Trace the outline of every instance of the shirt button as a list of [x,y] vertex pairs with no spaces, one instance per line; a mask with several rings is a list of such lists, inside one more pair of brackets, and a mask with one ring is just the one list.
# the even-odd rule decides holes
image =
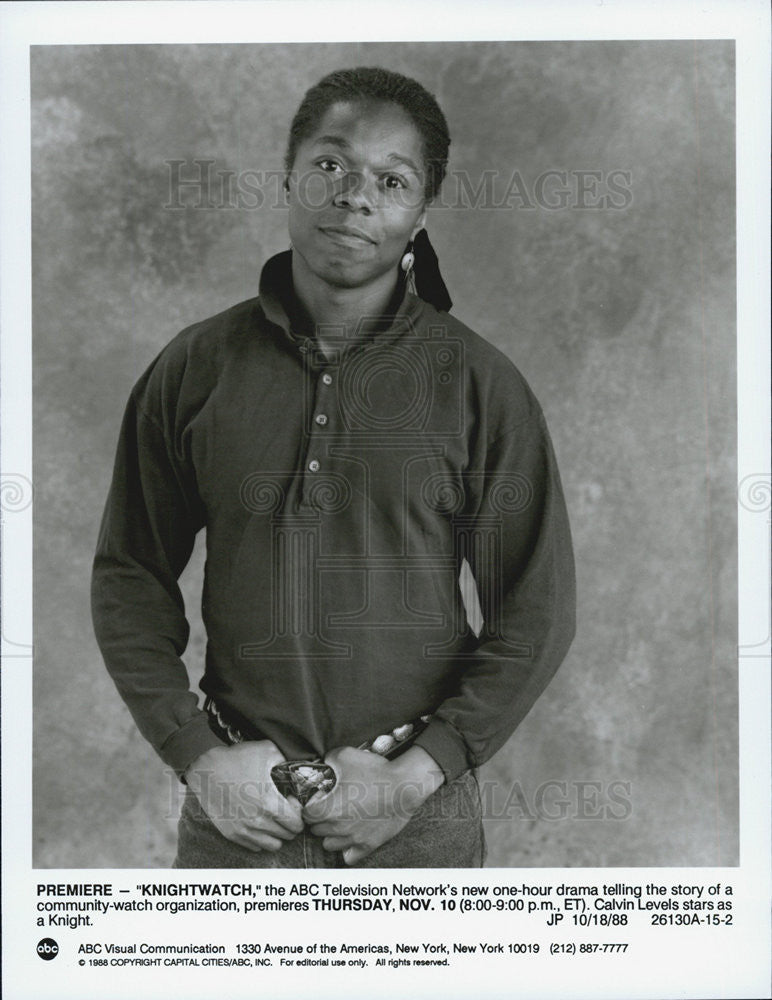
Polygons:
[[331,385],[333,380],[332,376],[328,373],[324,373],[322,376],[322,382],[327,386]]
[[320,467],[320,462],[317,460],[311,460],[308,464],[308,468],[310,472],[315,472],[319,471]]
[[326,414],[320,413],[315,417],[315,421],[318,425],[323,426],[327,424],[328,418]]

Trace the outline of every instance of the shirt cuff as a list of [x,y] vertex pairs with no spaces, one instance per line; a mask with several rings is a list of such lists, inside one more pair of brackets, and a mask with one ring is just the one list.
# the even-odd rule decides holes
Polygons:
[[468,761],[466,744],[456,729],[444,720],[434,717],[423,731],[413,740],[413,745],[421,746],[426,752],[430,754],[444,773],[446,782],[450,782],[472,767]]
[[204,752],[214,747],[221,747],[225,745],[210,728],[207,712],[200,711],[169,737],[158,752],[165,763],[174,769],[180,779],[184,781],[184,771]]

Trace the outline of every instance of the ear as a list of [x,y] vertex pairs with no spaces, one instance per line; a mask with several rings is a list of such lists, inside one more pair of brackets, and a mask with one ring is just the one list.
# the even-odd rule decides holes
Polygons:
[[285,175],[283,183],[283,189],[285,200],[289,197],[290,191],[290,181],[291,173],[287,172]]

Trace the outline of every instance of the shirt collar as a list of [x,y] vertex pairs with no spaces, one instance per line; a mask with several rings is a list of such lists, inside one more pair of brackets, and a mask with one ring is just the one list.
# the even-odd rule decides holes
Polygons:
[[[309,348],[308,338],[294,331],[292,319],[296,306],[291,267],[292,251],[286,250],[272,257],[263,265],[259,286],[259,303],[267,319],[281,329],[292,344],[305,354]],[[391,343],[417,323],[424,305],[422,300],[405,289],[397,311],[393,316],[383,316],[383,325],[366,338],[366,343]]]

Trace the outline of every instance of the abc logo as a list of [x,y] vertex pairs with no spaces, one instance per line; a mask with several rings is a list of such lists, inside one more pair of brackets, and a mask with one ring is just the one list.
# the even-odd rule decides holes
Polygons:
[[57,942],[50,938],[44,938],[39,941],[36,947],[38,957],[44,960],[49,961],[55,958],[58,954],[59,950],[59,946]]

